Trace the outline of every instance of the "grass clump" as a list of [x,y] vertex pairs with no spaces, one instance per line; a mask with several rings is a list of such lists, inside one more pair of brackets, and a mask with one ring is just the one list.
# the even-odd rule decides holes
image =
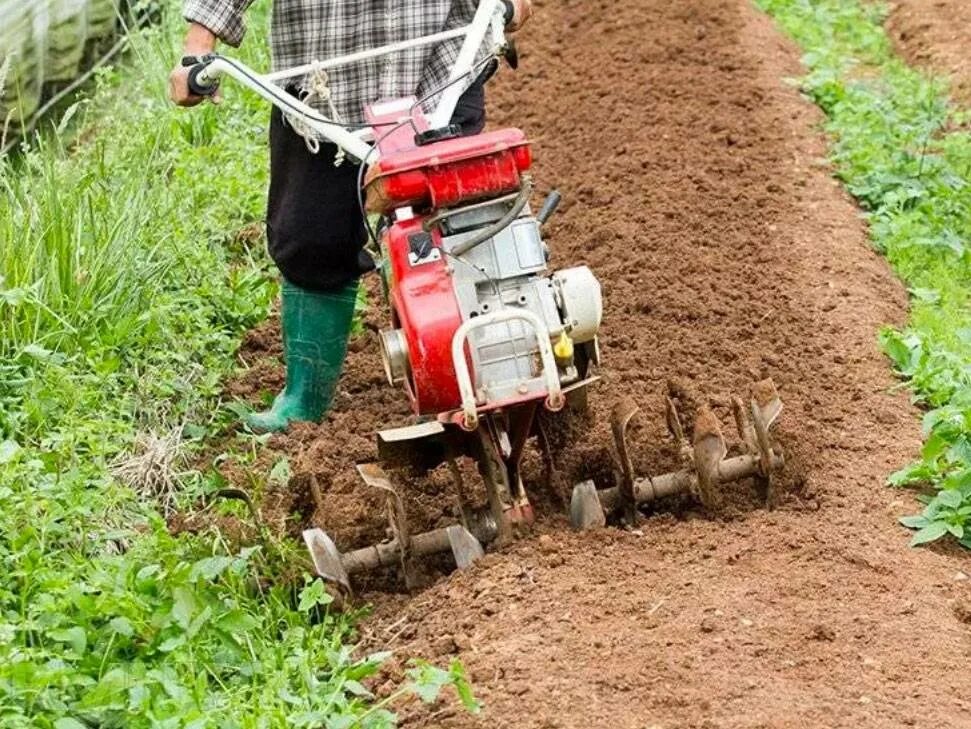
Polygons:
[[803,60],[808,70],[801,87],[827,114],[826,130],[832,139],[831,154],[837,175],[865,211],[873,240],[906,284],[911,298],[911,320],[905,330],[884,329],[880,340],[898,372],[911,386],[915,399],[927,408],[923,421],[925,440],[921,460],[890,476],[892,485],[928,485],[934,488],[918,497],[927,505],[921,514],[903,519],[904,525],[916,529],[911,543],[916,545],[949,536],[971,549],[971,307],[971,139],[968,114],[949,105],[946,85],[909,67],[895,55],[883,27],[885,7],[855,0],[756,0],[805,49]]
[[[265,316],[276,288],[262,250],[233,232],[261,219],[267,165],[264,156],[266,107],[241,95],[219,111],[210,105],[190,112],[170,107],[163,94],[182,25],[177,2],[169,2],[162,25],[132,36],[128,70],[102,70],[93,96],[71,112],[80,135],[70,147],[49,133],[31,141],[15,158],[0,160],[0,697],[0,726],[66,729],[89,727],[382,727],[394,724],[391,705],[408,694],[431,700],[445,684],[455,686],[466,705],[474,706],[459,665],[446,670],[416,664],[402,688],[378,702],[360,682],[377,671],[386,656],[355,657],[351,619],[328,609],[329,598],[318,581],[273,579],[297,561],[287,545],[267,539],[258,547],[231,546],[215,531],[203,536],[171,536],[159,512],[206,492],[207,479],[186,470],[184,458],[232,417],[219,403],[220,381],[232,371],[240,334]],[[254,31],[243,57],[258,68],[268,64],[265,33]],[[256,29],[265,23],[265,10],[251,18]]]

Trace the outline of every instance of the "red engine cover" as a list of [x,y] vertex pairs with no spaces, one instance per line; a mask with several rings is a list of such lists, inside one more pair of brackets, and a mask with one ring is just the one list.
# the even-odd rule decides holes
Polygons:
[[[523,131],[513,128],[415,146],[415,132],[427,130],[429,124],[412,99],[400,99],[373,105],[366,110],[367,118],[379,130],[389,123],[399,123],[403,115],[410,115],[411,123],[398,126],[379,137],[380,158],[368,171],[366,182],[369,209],[386,214],[408,205],[430,211],[521,189],[521,174],[530,168],[532,156]],[[409,236],[424,235],[421,217],[395,222],[383,237],[389,265],[389,295],[394,317],[393,326],[402,330],[408,347],[410,374],[406,387],[415,413],[434,416],[460,407],[461,401],[451,354],[452,337],[463,321],[444,257],[411,266]],[[441,237],[437,228],[430,233],[433,247],[441,247]]]
[[532,159],[527,140],[522,130],[512,128],[470,136],[446,140],[417,147],[398,149],[382,156],[369,170],[365,182],[368,198],[368,208],[374,212],[387,213],[396,208],[407,206],[436,209],[496,196],[518,190],[521,185],[521,174],[530,168]]
[[[413,410],[419,414],[437,414],[460,407],[460,397],[451,356],[452,336],[462,323],[462,318],[444,256],[439,260],[412,266],[409,260],[410,246],[409,235],[424,235],[421,217],[395,223],[386,233],[385,244],[390,266],[389,294],[395,318],[394,325],[402,330],[407,341],[411,371],[407,387]],[[440,234],[436,228],[431,234],[434,247],[440,247]]]

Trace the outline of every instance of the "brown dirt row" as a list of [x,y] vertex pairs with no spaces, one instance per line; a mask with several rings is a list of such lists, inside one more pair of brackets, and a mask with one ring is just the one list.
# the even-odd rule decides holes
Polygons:
[[[537,17],[521,37],[522,70],[505,74],[491,95],[492,123],[521,125],[536,140],[537,179],[562,190],[566,201],[549,235],[557,267],[587,262],[605,286],[602,383],[592,394],[592,418],[558,462],[560,486],[609,472],[612,458],[605,416],[619,396],[634,396],[646,413],[635,460],[641,472],[662,470],[671,461],[662,426],[662,398],[668,383],[713,403],[724,419],[728,398],[763,376],[773,376],[787,406],[778,433],[788,458],[780,509],[765,511],[745,483],[731,487],[728,512],[715,519],[686,503],[659,510],[635,530],[574,535],[550,509],[536,534],[414,595],[370,592],[377,612],[362,628],[365,645],[442,661],[457,654],[469,669],[486,710],[475,718],[443,705],[405,711],[406,726],[491,727],[971,727],[965,666],[971,639],[968,557],[945,549],[909,550],[894,517],[914,509],[911,497],[884,487],[885,474],[912,459],[919,446],[918,415],[895,385],[874,338],[879,326],[905,319],[906,295],[881,258],[872,251],[856,209],[828,174],[817,111],[781,80],[798,74],[797,54],[745,0],[537,0]],[[291,532],[309,521],[334,531],[342,548],[383,536],[382,500],[359,485],[352,464],[374,457],[373,431],[408,417],[402,394],[385,385],[375,343],[364,337],[352,351],[333,415],[321,426],[303,425],[270,443],[291,458],[294,475],[289,488],[268,494],[262,508],[271,525]],[[280,384],[274,322],[253,333],[242,355],[255,365],[232,389],[247,399]],[[409,505],[422,526],[447,522],[453,510],[445,480],[438,476],[411,484]],[[322,495],[322,509],[307,494],[314,479]],[[530,468],[526,487],[539,489],[538,469]]]
[[971,8],[966,0],[894,0],[887,24],[887,28],[898,52],[911,63],[949,77],[952,83],[952,93],[957,101],[965,105],[971,103],[971,56],[968,51],[971,46]]

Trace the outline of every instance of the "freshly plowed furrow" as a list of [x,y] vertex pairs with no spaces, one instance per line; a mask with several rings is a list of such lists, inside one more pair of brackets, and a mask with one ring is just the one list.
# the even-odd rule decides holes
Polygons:
[[370,627],[375,646],[399,631],[391,648],[439,659],[456,652],[470,669],[487,710],[476,720],[458,712],[420,711],[410,721],[421,726],[600,727],[971,726],[971,702],[959,676],[971,644],[971,627],[960,620],[971,598],[967,581],[955,580],[962,555],[909,548],[893,517],[911,508],[909,498],[883,487],[886,474],[915,455],[920,430],[905,395],[888,393],[894,382],[874,339],[880,325],[904,318],[906,297],[884,262],[871,250],[855,209],[820,162],[826,151],[814,127],[819,115],[783,79],[799,74],[795,51],[743,0],[545,2],[523,38],[523,69],[493,94],[494,122],[521,125],[536,139],[539,181],[561,189],[569,203],[549,236],[557,266],[588,262],[605,284],[604,382],[592,395],[598,425],[575,446],[581,462],[609,444],[604,417],[620,395],[633,395],[658,422],[647,427],[637,459],[641,468],[656,467],[656,444],[663,438],[660,395],[671,378],[721,404],[761,376],[773,376],[787,405],[779,436],[789,456],[784,505],[773,513],[756,508],[744,485],[734,486],[736,508],[729,519],[653,517],[637,533],[551,534],[517,545],[467,574],[454,575],[412,599],[385,599]]

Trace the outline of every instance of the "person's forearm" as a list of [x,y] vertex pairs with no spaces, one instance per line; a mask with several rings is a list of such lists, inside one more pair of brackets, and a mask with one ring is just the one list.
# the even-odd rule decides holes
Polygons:
[[215,34],[203,25],[195,22],[190,22],[184,41],[184,52],[188,55],[204,55],[210,53],[215,49],[217,38]]
[[195,50],[203,50],[207,44],[214,43],[212,36],[231,46],[236,47],[242,42],[246,29],[243,15],[253,0],[183,0],[183,16],[188,23],[202,26],[198,29],[190,27],[190,34],[199,45]]

